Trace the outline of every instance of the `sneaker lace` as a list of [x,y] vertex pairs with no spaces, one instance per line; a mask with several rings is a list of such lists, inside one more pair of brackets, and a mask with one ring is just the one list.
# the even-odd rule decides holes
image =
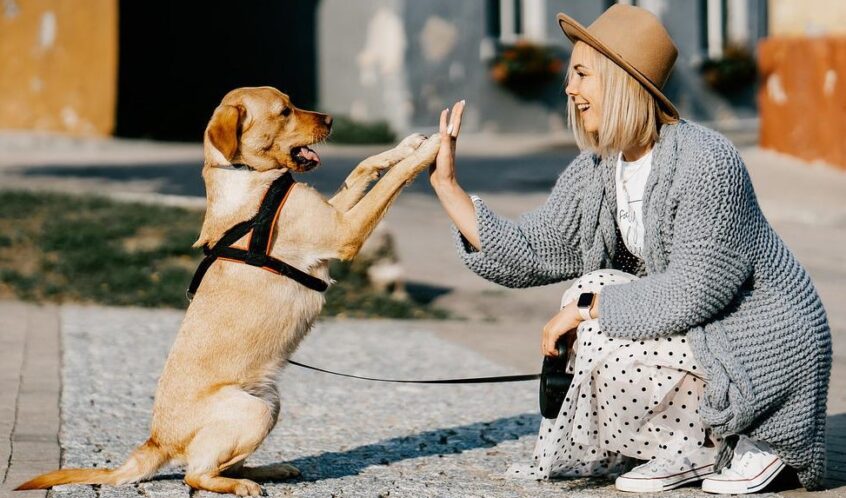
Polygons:
[[657,459],[652,459],[640,465],[636,466],[633,470],[638,471],[645,474],[656,474],[660,472],[666,472],[670,466],[672,462],[659,458],[655,458]]
[[745,474],[752,463],[763,456],[771,454],[767,447],[762,443],[756,442],[744,437],[740,439],[736,448],[734,457],[732,460],[730,468],[740,474]]

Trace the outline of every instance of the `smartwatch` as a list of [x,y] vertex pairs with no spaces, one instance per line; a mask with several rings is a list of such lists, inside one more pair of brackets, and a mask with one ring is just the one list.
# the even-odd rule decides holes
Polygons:
[[595,297],[595,294],[590,292],[580,293],[577,303],[577,307],[580,315],[583,320],[591,320],[590,310],[593,305]]

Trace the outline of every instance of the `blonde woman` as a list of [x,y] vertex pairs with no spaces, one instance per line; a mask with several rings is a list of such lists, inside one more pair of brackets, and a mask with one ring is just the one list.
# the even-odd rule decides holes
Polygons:
[[659,20],[643,8],[614,5],[587,28],[561,13],[558,19],[565,34],[574,44],[566,82],[570,125],[583,152],[563,171],[546,203],[515,222],[497,216],[478,198],[468,196],[457,182],[454,166],[455,141],[459,133],[463,101],[441,116],[442,145],[429,179],[454,226],[459,253],[466,265],[482,277],[509,287],[537,286],[578,278],[563,297],[561,310],[545,325],[541,340],[544,355],[556,355],[556,342],[566,335],[574,340],[569,365],[575,377],[556,420],[543,420],[531,463],[509,468],[509,475],[537,479],[591,475],[618,475],[615,486],[624,491],[656,492],[702,481],[704,491],[737,494],[760,491],[786,467],[794,469],[806,489],[818,488],[825,471],[824,423],[831,354],[830,332],[824,310],[808,275],[762,215],[743,162],[733,145],[718,133],[679,119],[677,110],[661,91],[677,56],[676,48]]

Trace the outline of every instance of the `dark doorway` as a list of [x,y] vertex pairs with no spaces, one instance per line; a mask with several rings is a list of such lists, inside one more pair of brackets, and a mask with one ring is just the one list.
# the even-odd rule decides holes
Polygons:
[[239,86],[273,86],[290,95],[297,107],[312,108],[316,100],[316,8],[318,0],[236,2],[221,0],[206,0],[202,2],[162,0],[119,0],[119,62],[116,136],[200,142],[205,126],[213,110],[228,91]]

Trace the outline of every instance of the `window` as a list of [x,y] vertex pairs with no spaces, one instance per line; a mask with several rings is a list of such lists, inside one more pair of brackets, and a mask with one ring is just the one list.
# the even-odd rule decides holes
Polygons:
[[504,43],[512,43],[520,39],[526,39],[542,43],[546,41],[546,23],[547,19],[546,0],[488,0],[488,17],[487,15],[488,36]]

